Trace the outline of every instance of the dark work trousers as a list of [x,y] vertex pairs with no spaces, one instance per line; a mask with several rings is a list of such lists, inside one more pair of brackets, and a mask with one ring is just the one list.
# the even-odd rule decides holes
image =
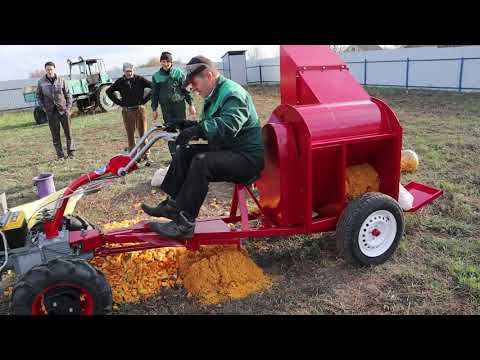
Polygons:
[[76,149],[71,133],[71,124],[70,117],[68,113],[60,114],[55,107],[54,112],[47,115],[49,125],[52,136],[53,145],[54,145],[58,158],[64,157],[64,154],[61,141],[60,125],[63,129],[66,140],[67,146],[67,154],[73,154]]
[[[160,105],[165,126],[174,125],[179,122],[186,119],[186,108],[185,101],[181,100],[183,101],[172,103],[165,103]],[[175,143],[171,141],[167,143],[172,159],[174,158],[175,154]]]
[[263,158],[260,164],[254,164],[243,155],[230,151],[211,151],[208,145],[204,144],[196,144],[188,147],[182,146],[178,147],[175,157],[170,165],[169,169],[161,186],[162,190],[175,199],[178,209],[187,213],[190,217],[195,218],[197,217],[208,192],[210,182],[221,182],[244,183],[249,182],[257,176],[263,168]]

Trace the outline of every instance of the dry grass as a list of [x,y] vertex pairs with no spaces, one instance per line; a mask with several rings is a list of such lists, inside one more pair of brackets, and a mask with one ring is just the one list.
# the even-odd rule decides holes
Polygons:
[[[123,305],[116,312],[123,314],[208,314],[212,313],[237,314],[478,314],[480,307],[480,242],[478,235],[480,228],[480,163],[478,159],[480,130],[480,94],[461,94],[431,91],[411,91],[407,94],[402,90],[369,88],[371,94],[386,101],[396,112],[404,128],[404,147],[414,149],[421,159],[418,173],[402,175],[402,183],[413,179],[442,188],[446,195],[419,213],[406,215],[406,233],[394,257],[385,264],[377,267],[358,269],[347,264],[336,255],[333,234],[264,239],[244,243],[252,256],[274,280],[273,286],[264,293],[216,306],[206,306],[186,298],[184,289],[163,289],[153,298],[136,305]],[[52,162],[55,156],[47,125],[36,126],[30,113],[0,115],[0,190],[6,191],[11,206],[34,200],[36,195],[31,179],[43,171],[54,172],[57,189],[65,185],[80,174],[105,164],[112,155],[121,151],[125,145],[124,129],[119,113],[78,117],[73,120],[73,133],[79,149],[77,159],[63,163]],[[166,145],[159,144],[153,149],[154,166],[137,172],[109,188],[82,200],[76,209],[79,213],[101,225],[116,220],[131,219],[139,214],[138,202],[157,203],[164,195],[150,188],[149,182],[158,164],[168,156]],[[211,186],[209,195],[200,216],[221,215],[227,212],[232,188],[230,184],[218,183]],[[279,101],[278,86],[264,87],[250,87],[260,117],[264,124]],[[200,100],[196,99],[197,107],[201,109]]]

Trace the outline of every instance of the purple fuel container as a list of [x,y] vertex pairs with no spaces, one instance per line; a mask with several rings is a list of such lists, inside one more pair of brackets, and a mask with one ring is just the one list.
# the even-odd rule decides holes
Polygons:
[[40,198],[42,198],[56,192],[53,177],[54,175],[50,173],[44,173],[46,174],[41,174],[33,178],[34,185],[37,187],[37,193]]

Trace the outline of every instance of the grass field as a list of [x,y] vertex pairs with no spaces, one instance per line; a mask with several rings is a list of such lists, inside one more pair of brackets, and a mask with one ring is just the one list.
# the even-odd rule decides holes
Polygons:
[[[480,142],[480,94],[462,94],[447,92],[367,88],[371,95],[386,101],[396,112],[404,129],[404,148],[414,149],[420,157],[419,172],[402,176],[403,183],[413,179],[441,188],[446,193],[434,203],[416,214],[406,214],[406,232],[393,258],[381,266],[359,269],[346,264],[336,253],[333,233],[305,237],[299,236],[251,241],[244,243],[253,258],[274,280],[274,286],[267,292],[242,300],[215,306],[204,306],[186,297],[183,289],[161,290],[156,297],[136,305],[122,305],[116,312],[122,314],[207,314],[211,313],[276,314],[478,314],[480,309]],[[6,191],[10,207],[37,199],[31,178],[43,172],[54,172],[57,190],[81,174],[104,165],[112,155],[121,152],[126,145],[126,137],[119,112],[72,118],[73,133],[78,149],[76,159],[56,163],[48,125],[35,125],[31,113],[0,114],[0,191]],[[166,145],[158,143],[153,151],[154,166],[136,172],[106,189],[81,200],[76,211],[98,224],[140,216],[138,205],[144,201],[155,205],[164,195],[150,186],[150,180],[155,170],[168,155]],[[224,214],[228,209],[231,184],[213,184],[200,216]],[[279,102],[279,87],[250,87],[260,117],[264,123]],[[197,109],[201,109],[201,101],[196,98]]]

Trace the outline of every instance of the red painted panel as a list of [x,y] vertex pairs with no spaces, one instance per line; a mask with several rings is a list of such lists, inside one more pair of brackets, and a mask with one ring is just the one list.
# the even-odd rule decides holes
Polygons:
[[365,100],[369,100],[369,95],[355,79],[348,70],[348,68],[340,56],[334,52],[326,45],[285,45],[280,47],[281,87],[281,94],[282,104],[296,105],[315,104],[324,104],[340,102]]
[[412,181],[404,186],[406,190],[410,192],[413,196],[414,200],[412,209],[408,210],[408,212],[414,212],[430,203],[436,199],[443,194],[442,190],[420,183]]

